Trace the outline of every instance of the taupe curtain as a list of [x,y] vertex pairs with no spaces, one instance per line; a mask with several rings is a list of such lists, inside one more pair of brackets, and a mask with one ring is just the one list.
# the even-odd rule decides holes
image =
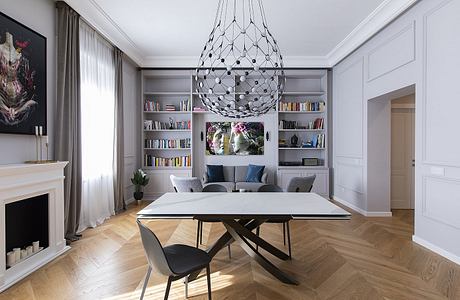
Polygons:
[[63,1],[56,2],[57,14],[57,100],[56,110],[54,154],[57,160],[69,162],[64,171],[65,178],[64,185],[64,215],[66,235],[66,239],[70,242],[79,238],[76,232],[78,228],[80,217],[82,172],[81,164],[80,103],[80,73],[79,32],[79,24],[80,16]]
[[124,192],[124,141],[123,112],[123,52],[116,47],[114,52],[115,66],[115,116],[114,145],[113,165],[114,183],[114,204],[115,212],[117,213],[125,209]]

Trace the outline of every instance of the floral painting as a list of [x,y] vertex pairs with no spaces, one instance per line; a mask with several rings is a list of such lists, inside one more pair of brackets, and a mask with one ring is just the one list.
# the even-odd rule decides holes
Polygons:
[[46,38],[5,15],[0,13],[0,133],[30,134],[34,134],[34,126],[42,126],[44,136],[46,133]]
[[264,155],[264,124],[261,122],[206,122],[206,155]]

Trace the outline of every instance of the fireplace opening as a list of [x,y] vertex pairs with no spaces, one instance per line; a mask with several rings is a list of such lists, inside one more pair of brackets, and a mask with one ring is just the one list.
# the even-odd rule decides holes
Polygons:
[[[19,248],[20,254],[20,260],[16,255],[16,259],[9,257],[16,263],[22,260],[49,246],[49,212],[48,208],[49,204],[48,198],[48,194],[41,195],[10,203],[5,205],[5,210],[6,252],[10,254]],[[7,266],[11,266],[9,262],[7,256]]]

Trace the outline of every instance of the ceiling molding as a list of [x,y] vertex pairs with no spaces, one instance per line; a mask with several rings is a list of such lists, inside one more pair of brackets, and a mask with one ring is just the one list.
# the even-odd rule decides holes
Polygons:
[[343,40],[332,50],[327,55],[328,64],[334,66],[351,53],[358,48],[370,38],[403,13],[414,4],[420,0],[385,0],[367,17]]
[[[198,63],[198,59],[199,55],[195,56],[151,56],[145,57],[143,61],[141,66],[147,68],[154,68],[179,67],[188,67],[195,68]],[[284,66],[288,68],[291,67],[318,68],[331,67],[328,62],[327,58],[323,56],[283,56]]]
[[[353,29],[353,31],[332,50],[325,56],[284,56],[284,61],[285,67],[332,67],[358,48],[370,38],[413,5],[420,0],[384,0],[375,10]],[[119,48],[136,63],[141,67],[196,67],[198,56],[144,56],[139,49],[139,48],[132,40],[108,14],[99,6],[95,0],[64,0],[84,18],[89,23],[111,42]]]
[[84,19],[109,41],[121,50],[137,64],[142,67],[143,56],[139,50],[139,48],[108,14],[93,0],[63,0],[71,7],[80,14],[80,16]]

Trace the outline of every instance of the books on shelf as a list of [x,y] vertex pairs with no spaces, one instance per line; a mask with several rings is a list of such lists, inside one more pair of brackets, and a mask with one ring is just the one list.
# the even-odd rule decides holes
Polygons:
[[324,119],[322,118],[317,118],[313,121],[309,121],[306,125],[302,125],[302,123],[297,121],[281,120],[279,122],[279,129],[324,129]]
[[177,106],[175,104],[171,103],[167,103],[162,106],[159,101],[149,100],[145,100],[144,105],[144,111],[146,112],[150,112],[171,111],[191,111],[191,101],[187,99],[188,100],[185,100],[179,101],[179,110],[177,110]]
[[325,110],[325,102],[323,101],[307,101],[305,102],[280,102],[279,105],[279,111],[283,112],[284,111],[305,112],[310,112],[314,111],[321,112]]
[[193,109],[193,111],[198,112],[204,112],[207,110],[203,107],[196,107],[196,105]]
[[144,130],[187,130],[191,129],[191,122],[190,120],[186,121],[177,121],[175,122],[171,120],[170,122],[165,122],[149,120],[145,120],[144,123]]
[[321,134],[314,135],[311,140],[307,140],[307,141],[302,143],[301,146],[303,148],[325,148],[325,134],[321,133]]
[[172,157],[168,158],[162,157],[156,157],[152,155],[146,154],[144,156],[144,166],[149,167],[190,167],[191,165],[191,157],[190,155],[184,156]]
[[144,142],[144,146],[145,148],[154,149],[177,149],[190,148],[191,146],[191,141],[190,137],[185,139],[145,139]]

